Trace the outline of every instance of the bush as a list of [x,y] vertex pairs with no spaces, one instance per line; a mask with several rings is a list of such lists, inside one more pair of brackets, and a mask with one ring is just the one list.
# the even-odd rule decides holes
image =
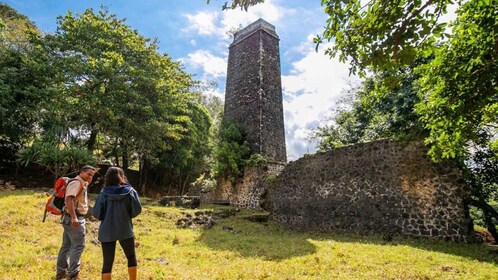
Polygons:
[[18,162],[22,165],[26,166],[31,163],[34,163],[43,167],[54,174],[54,178],[56,178],[66,174],[73,170],[77,170],[82,166],[88,164],[95,164],[96,162],[90,153],[85,149],[81,147],[73,145],[74,146],[62,146],[49,142],[43,142],[39,141],[34,143],[30,147],[20,150],[18,157]]

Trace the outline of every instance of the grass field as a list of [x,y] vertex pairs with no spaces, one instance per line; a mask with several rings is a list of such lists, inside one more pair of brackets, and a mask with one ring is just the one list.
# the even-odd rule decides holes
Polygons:
[[[498,248],[483,245],[450,243],[441,241],[404,239],[397,236],[391,243],[385,243],[380,236],[362,236],[312,232],[294,232],[286,230],[274,223],[264,224],[250,222],[242,217],[255,213],[244,209],[236,215],[225,219],[216,219],[217,224],[212,229],[178,229],[174,223],[182,214],[180,209],[159,206],[155,201],[143,199],[144,212],[134,220],[139,264],[139,279],[498,279]],[[56,216],[49,216],[45,223],[41,223],[44,204],[48,198],[46,193],[34,190],[0,191],[0,279],[53,279],[56,259],[62,236],[62,228]],[[98,222],[88,222],[87,227],[87,245],[83,254],[81,276],[85,279],[99,279],[102,259],[97,236]],[[126,260],[119,245],[113,271],[114,279],[127,279]],[[205,205],[204,209],[215,209],[212,205]],[[91,206],[95,198],[92,194]],[[227,227],[235,229],[228,232]]]

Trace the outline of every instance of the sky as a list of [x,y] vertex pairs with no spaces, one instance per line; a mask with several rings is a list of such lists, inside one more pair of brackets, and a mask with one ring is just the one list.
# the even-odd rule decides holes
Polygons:
[[74,14],[81,13],[88,8],[98,11],[102,5],[118,17],[126,19],[125,23],[145,37],[158,39],[160,52],[169,54],[172,60],[181,61],[186,72],[196,75],[194,79],[211,83],[215,85],[208,93],[224,99],[229,45],[233,42],[233,38],[229,35],[231,30],[244,27],[261,18],[274,25],[280,40],[280,55],[284,116],[288,161],[296,160],[306,153],[316,152],[316,143],[309,139],[310,132],[325,123],[344,91],[358,79],[349,76],[348,65],[324,54],[324,49],[332,43],[322,44],[317,53],[312,39],[317,35],[321,35],[327,18],[319,1],[287,0],[267,0],[262,4],[251,7],[247,12],[241,10],[221,11],[224,0],[211,0],[209,5],[203,0],[73,0],[0,0],[28,17],[44,32],[54,32],[57,27],[56,16],[64,16],[69,10]]

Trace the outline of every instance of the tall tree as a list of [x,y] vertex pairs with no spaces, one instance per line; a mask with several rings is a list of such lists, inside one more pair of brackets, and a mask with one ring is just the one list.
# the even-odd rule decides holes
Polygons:
[[58,18],[58,27],[56,32],[45,37],[44,44],[53,59],[52,63],[63,71],[60,76],[65,85],[61,101],[65,112],[63,122],[72,128],[87,132],[87,146],[90,151],[95,148],[97,135],[103,132],[116,138],[125,146],[145,155],[149,150],[162,144],[162,148],[168,148],[163,139],[176,139],[180,136],[178,132],[182,128],[170,121],[187,115],[181,111],[186,111],[185,99],[193,82],[190,75],[184,72],[180,64],[172,61],[168,55],[159,55],[156,41],[145,38],[125,24],[124,20],[118,18],[104,7],[96,14],[91,8],[76,17],[70,11],[63,17]]
[[[181,64],[172,60],[168,55],[159,53],[156,40],[145,38],[103,7],[98,13],[89,8],[81,14],[75,16],[70,12],[59,18],[57,31],[44,37],[42,41],[54,67],[60,70],[60,82],[64,85],[59,96],[59,118],[51,119],[50,126],[56,123],[79,132],[78,138],[85,141],[88,151],[110,145],[114,151],[122,156],[121,164],[127,169],[132,157],[137,158],[140,164],[141,177],[140,190],[145,191],[149,167],[158,163],[158,156],[176,146],[180,140],[188,136],[189,130],[189,123],[194,116],[190,114],[193,97],[191,90],[195,83],[191,75],[185,72]],[[98,139],[109,141],[106,143],[97,143]]]
[[0,146],[5,159],[12,159],[16,152],[34,136],[47,95],[47,81],[50,80],[49,72],[45,73],[43,67],[38,67],[33,63],[34,47],[31,43],[30,37],[41,34],[34,24],[27,18],[5,4],[0,3],[0,119]]

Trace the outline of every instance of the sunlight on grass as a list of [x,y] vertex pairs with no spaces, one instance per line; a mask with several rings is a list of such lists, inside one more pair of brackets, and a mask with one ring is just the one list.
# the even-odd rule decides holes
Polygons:
[[[242,217],[256,213],[254,211],[242,210],[234,216],[225,219],[215,218],[216,224],[212,229],[180,229],[175,226],[176,220],[182,216],[182,212],[193,212],[197,211],[159,206],[155,201],[144,198],[144,212],[134,220],[139,264],[139,279],[495,279],[498,274],[498,249],[483,245],[459,244],[437,241],[396,238],[390,243],[383,242],[381,237],[311,232],[291,232],[274,223],[263,224],[250,222]],[[43,206],[47,199],[47,194],[32,190],[0,191],[0,209],[3,218],[0,222],[0,279],[52,279],[55,273],[55,263],[62,236],[62,229],[57,216],[48,216],[47,221],[42,223]],[[87,245],[83,254],[82,275],[84,279],[99,279],[102,259],[97,234],[98,222],[88,222],[87,227]],[[127,279],[126,260],[119,245],[113,271],[114,279]],[[216,210],[223,207],[204,205],[202,210]],[[91,195],[92,206],[96,195]]]

